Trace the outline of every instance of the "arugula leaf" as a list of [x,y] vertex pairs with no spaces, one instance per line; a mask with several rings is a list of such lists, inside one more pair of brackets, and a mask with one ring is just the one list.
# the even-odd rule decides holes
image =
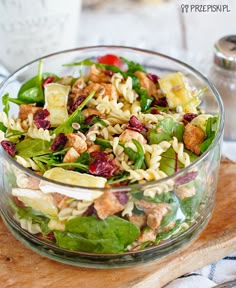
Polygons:
[[148,95],[147,90],[142,88],[140,89],[136,89],[136,91],[139,95],[140,99],[140,103],[141,111],[143,112],[147,111],[150,107],[152,102],[153,102],[153,97],[149,96]]
[[144,151],[142,146],[136,139],[132,139],[132,141],[135,145],[137,149],[137,152],[132,149],[133,148],[128,147],[124,147],[124,152],[129,156],[130,160],[134,162],[134,169],[140,169],[142,167],[145,157]]
[[42,230],[42,234],[46,235],[50,233],[52,231],[48,228],[48,224],[50,220],[48,217],[47,217],[41,212],[30,207],[20,207],[16,205],[12,200],[9,205],[15,210],[17,214],[20,219],[24,219],[32,221],[32,223],[37,224],[39,224]]
[[114,184],[122,182],[128,179],[130,174],[131,173],[125,172],[124,173],[120,175],[116,175],[112,177],[110,177],[107,181],[108,184]]
[[4,132],[4,134],[7,130],[7,126],[6,128],[5,126],[1,121],[0,124],[0,130]]
[[9,101],[9,93],[7,93],[3,95],[2,98],[2,103],[4,107],[3,110],[6,114],[8,116],[10,108]]
[[45,140],[39,139],[26,139],[17,144],[16,145],[16,150],[18,155],[25,158],[29,158],[41,155],[46,154],[50,152],[49,150],[51,146],[51,142]]
[[150,137],[150,144],[158,144],[163,141],[170,141],[174,136],[179,140],[177,141],[181,141],[183,140],[184,126],[182,123],[175,122],[172,118],[166,118],[161,121],[152,129],[151,128]]
[[81,124],[83,120],[83,116],[81,112],[82,110],[85,106],[94,96],[96,92],[97,91],[92,91],[88,96],[77,108],[68,118],[65,122],[53,130],[53,134],[54,132],[57,136],[60,133],[72,133],[74,130],[72,126],[73,123],[77,123]]
[[101,146],[104,150],[107,148],[112,148],[112,145],[111,145],[109,140],[106,140],[102,138],[97,137],[94,143]]
[[87,152],[83,152],[78,158],[76,162],[84,165],[89,165],[90,159],[90,154]]
[[67,67],[74,66],[90,66],[94,65],[99,68],[103,68],[114,72],[117,73],[123,73],[123,71],[116,66],[112,65],[105,64],[96,62],[91,60],[92,59],[87,58],[83,60],[78,62],[74,62],[65,64],[62,65]]
[[200,150],[202,153],[206,151],[211,144],[214,139],[218,129],[219,119],[219,117],[215,116],[217,117],[209,117],[207,121],[206,128],[206,139],[202,142],[200,146]]
[[135,241],[139,235],[140,231],[138,227],[130,222],[120,218],[116,216],[110,216],[103,220],[90,216],[86,217],[82,216],[83,217],[77,217],[67,221],[65,228],[65,232],[55,231],[54,233],[58,246],[68,249],[73,250],[96,253],[122,253],[128,245]]
[[124,62],[126,65],[127,63],[128,69],[126,72],[131,73],[135,73],[137,71],[143,71],[141,72],[147,73],[146,69],[140,64],[133,61],[127,60],[126,58],[122,57],[119,58],[123,61],[121,62]]

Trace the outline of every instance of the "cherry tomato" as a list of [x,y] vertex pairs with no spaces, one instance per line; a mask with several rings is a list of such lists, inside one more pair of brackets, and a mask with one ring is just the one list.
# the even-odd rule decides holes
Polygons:
[[106,55],[98,57],[98,62],[102,64],[106,64],[115,66],[119,68],[123,68],[122,67],[123,64],[121,60],[118,56],[111,54],[106,54]]

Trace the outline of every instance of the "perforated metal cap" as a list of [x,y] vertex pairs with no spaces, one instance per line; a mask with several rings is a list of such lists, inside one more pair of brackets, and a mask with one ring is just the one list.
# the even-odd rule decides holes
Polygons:
[[236,71],[236,35],[230,35],[224,37],[220,39],[215,43],[214,49],[214,62],[219,66],[226,69]]

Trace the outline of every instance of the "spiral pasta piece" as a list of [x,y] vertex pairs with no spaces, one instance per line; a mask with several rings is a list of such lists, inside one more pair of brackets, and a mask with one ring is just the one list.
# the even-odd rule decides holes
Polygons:
[[40,139],[48,141],[50,141],[50,140],[55,138],[55,134],[51,135],[50,134],[49,130],[41,128],[34,127],[30,127],[27,132],[27,136],[29,136],[31,138],[36,139]]
[[146,170],[141,169],[133,170],[126,170],[130,173],[129,178],[131,180],[136,180],[138,181],[143,180],[152,181],[161,179],[167,177],[167,175],[165,172],[158,170],[150,169],[150,168]]
[[21,132],[24,132],[25,131],[22,126],[22,123],[20,119],[15,119],[12,117],[8,117],[5,112],[0,112],[0,122],[2,122],[5,127],[9,129],[14,130]]
[[176,137],[173,137],[173,140],[171,142],[172,147],[177,154],[178,155],[178,159],[186,168],[189,164],[190,166],[191,161],[190,160],[190,156],[185,152],[184,151],[184,144],[179,142],[178,141]]
[[16,161],[21,165],[26,168],[31,168],[36,171],[40,170],[39,169],[38,166],[33,160],[29,158],[27,159],[22,157],[18,155],[14,156],[16,157]]

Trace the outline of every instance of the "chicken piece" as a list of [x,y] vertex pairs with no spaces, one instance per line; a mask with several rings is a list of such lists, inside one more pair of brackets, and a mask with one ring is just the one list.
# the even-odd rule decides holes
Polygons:
[[161,222],[163,219],[168,213],[170,209],[170,205],[167,203],[153,203],[142,200],[140,201],[136,201],[135,204],[142,207],[144,211],[147,216],[147,225],[152,229],[156,229],[160,226]]
[[56,206],[60,209],[64,208],[69,206],[67,202],[67,200],[70,198],[67,196],[63,195],[59,193],[52,193],[53,198],[55,203],[56,203]]
[[123,131],[119,137],[119,140],[122,142],[130,142],[133,140],[131,139],[135,139],[141,144],[146,144],[147,142],[147,141],[142,134],[136,131],[130,130],[131,129],[127,129]]
[[141,233],[137,240],[139,243],[150,242],[148,241],[153,242],[157,239],[156,238],[157,232],[155,230],[151,229],[144,229]]
[[108,191],[107,191],[103,193],[103,195],[94,201],[94,206],[100,219],[104,219],[122,210],[123,210],[124,206],[123,206],[112,192]]
[[154,96],[157,100],[158,98],[158,89],[154,82],[150,79],[147,77],[146,73],[145,73],[141,71],[136,71],[134,74],[137,76],[140,82],[140,87],[146,89],[149,96]]
[[34,104],[21,104],[19,107],[19,117],[22,121],[27,119],[29,114],[31,114],[35,115],[36,112],[41,111],[44,109],[41,107],[36,107],[36,105]]
[[28,178],[28,182],[27,187],[28,189],[37,190],[39,189],[40,180],[35,177],[33,177],[29,176]]
[[99,145],[94,144],[90,146],[87,150],[88,153],[96,152],[100,152],[101,150],[101,146]]
[[94,65],[92,65],[90,69],[90,73],[89,80],[96,83],[107,83],[111,82],[111,76],[113,75],[107,75],[105,72],[105,71],[100,68],[99,68]]
[[77,152],[78,153],[80,154],[86,151],[87,149],[87,144],[85,140],[78,134],[70,133],[64,135],[67,137],[67,141],[65,145],[65,148],[69,147],[73,147]]
[[118,96],[116,88],[112,84],[108,83],[92,83],[83,89],[83,93],[86,95],[89,95],[92,91],[96,91],[94,98],[101,96],[103,97],[108,96],[109,100],[117,100],[118,98]]
[[71,147],[66,153],[63,159],[63,163],[69,163],[76,162],[76,161],[78,158],[80,154],[76,151],[74,147]]
[[144,228],[142,227],[146,226],[147,220],[147,216],[146,214],[142,214],[136,215],[138,214],[132,214],[132,216],[129,216],[128,219],[130,222],[138,226],[140,228]]
[[197,155],[198,155],[201,153],[200,148],[201,143],[203,142],[205,138],[205,134],[203,130],[200,128],[195,126],[190,123],[185,126],[185,130],[183,136],[183,140],[186,147],[186,148],[190,150]]
[[178,187],[175,191],[175,194],[181,199],[183,199],[191,197],[195,195],[196,191],[195,187],[191,187],[183,186],[182,187]]
[[81,78],[78,78],[75,82],[72,87],[72,93],[76,95],[79,94],[81,94],[83,90],[86,86],[86,85],[85,81],[83,77],[79,77]]
[[97,109],[93,108],[87,108],[82,110],[82,115],[86,118],[92,115],[101,116],[100,110],[99,112]]

